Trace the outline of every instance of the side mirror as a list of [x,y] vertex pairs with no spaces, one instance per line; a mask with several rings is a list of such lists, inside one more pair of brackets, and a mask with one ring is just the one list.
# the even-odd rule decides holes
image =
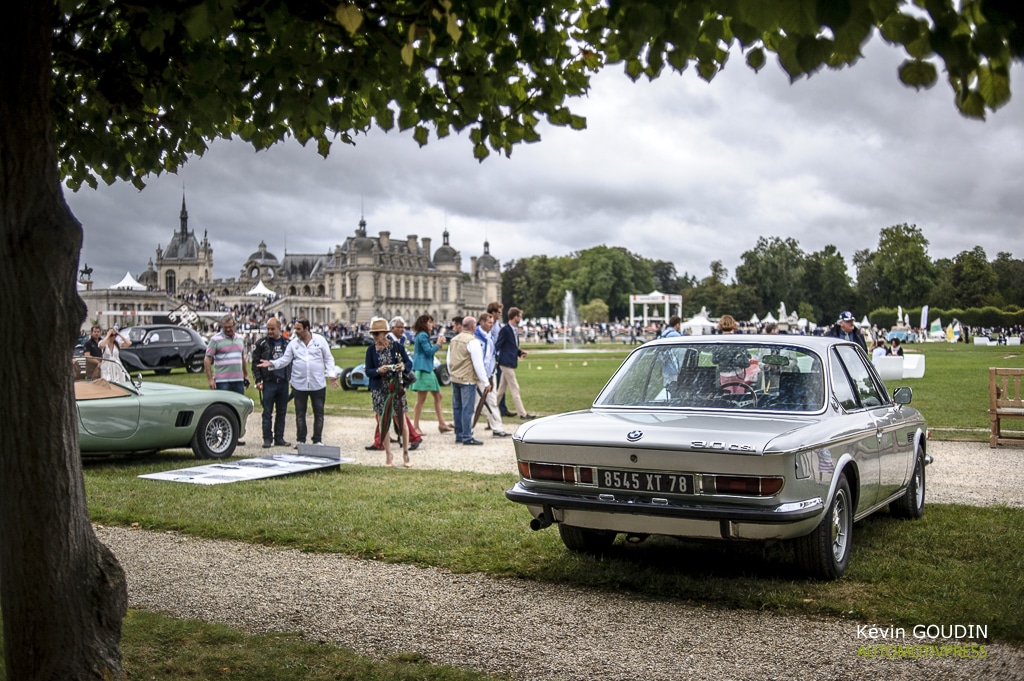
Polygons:
[[142,384],[142,375],[143,374],[139,373],[132,379],[132,383],[137,390],[141,390]]
[[901,405],[910,404],[912,400],[912,388],[904,386],[896,388],[893,393],[893,399],[896,404]]

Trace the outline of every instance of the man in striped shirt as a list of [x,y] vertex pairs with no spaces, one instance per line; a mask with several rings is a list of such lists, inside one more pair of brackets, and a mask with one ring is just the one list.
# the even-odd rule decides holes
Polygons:
[[244,342],[243,338],[235,333],[235,319],[229,314],[222,318],[220,331],[211,338],[208,344],[204,365],[210,389],[229,390],[243,394],[248,380]]

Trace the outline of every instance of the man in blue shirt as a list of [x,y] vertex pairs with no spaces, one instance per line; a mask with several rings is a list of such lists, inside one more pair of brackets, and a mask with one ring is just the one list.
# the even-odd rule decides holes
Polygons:
[[495,323],[491,314],[484,312],[478,319],[478,324],[475,334],[483,346],[483,353],[484,369],[490,383],[490,389],[484,393],[478,390],[477,395],[477,404],[481,399],[485,403],[483,408],[487,411],[488,426],[492,432],[492,436],[496,438],[503,438],[511,436],[504,429],[496,394],[497,388],[495,372],[496,368],[496,361],[495,344],[491,332]]
[[682,335],[679,330],[681,319],[678,315],[672,315],[669,319],[667,324],[660,337],[663,338],[678,337]]

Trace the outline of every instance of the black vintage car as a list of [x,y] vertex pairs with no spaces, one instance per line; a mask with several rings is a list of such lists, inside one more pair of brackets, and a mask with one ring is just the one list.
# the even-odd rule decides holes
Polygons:
[[204,360],[207,344],[198,333],[189,328],[175,325],[141,325],[127,328],[123,332],[133,344],[120,350],[120,360],[129,372],[150,371],[165,374],[176,368],[184,368],[190,373],[201,373],[204,369]]
[[338,343],[342,346],[352,347],[353,346],[369,346],[374,344],[373,337],[369,333],[364,332],[346,336],[339,339]]

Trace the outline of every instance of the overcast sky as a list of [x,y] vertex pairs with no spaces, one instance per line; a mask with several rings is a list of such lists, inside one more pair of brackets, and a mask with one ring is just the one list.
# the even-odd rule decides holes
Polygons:
[[952,91],[942,78],[932,90],[917,92],[899,85],[896,72],[902,54],[877,38],[865,46],[865,58],[852,69],[825,71],[792,84],[774,61],[755,75],[735,52],[727,68],[708,84],[689,70],[682,75],[666,73],[658,81],[633,83],[616,66],[593,80],[589,98],[569,102],[575,113],[587,116],[587,131],[545,127],[541,143],[517,147],[509,160],[494,154],[480,165],[465,134],[418,147],[409,134],[372,132],[352,147],[336,142],[327,161],[291,140],[259,154],[243,143],[222,141],[172,175],[152,177],[142,193],[126,183],[65,193],[86,234],[80,263],[90,265],[97,288],[113,285],[128,271],[138,275],[177,229],[183,186],[192,228],[200,239],[206,230],[214,251],[214,277],[234,277],[262,239],[272,253],[326,253],[353,233],[363,214],[371,235],[388,230],[393,238],[431,237],[436,250],[446,226],[467,270],[471,256],[482,254],[484,240],[501,263],[535,254],[564,255],[599,245],[622,246],[647,258],[671,261],[679,272],[705,277],[713,260],[722,260],[731,278],[743,252],[753,248],[759,236],[793,237],[808,254],[834,243],[850,263],[855,250],[877,247],[879,230],[897,223],[917,224],[929,241],[931,258],[949,257],[980,244],[992,260],[1000,250],[1024,257],[1020,235],[1024,209],[1024,81],[1019,64],[1012,70],[1013,101],[981,122],[964,119],[955,110]]

